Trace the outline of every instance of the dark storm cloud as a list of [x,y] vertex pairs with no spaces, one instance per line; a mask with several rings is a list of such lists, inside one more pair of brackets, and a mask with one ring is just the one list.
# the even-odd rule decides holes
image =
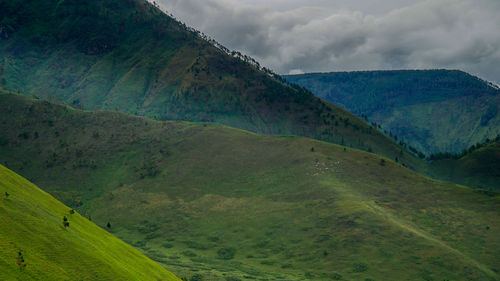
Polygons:
[[459,68],[500,83],[500,15],[500,0],[429,0],[425,1],[397,0],[340,0],[336,1],[312,0],[160,0],[161,5],[181,20],[204,32],[230,48],[240,50],[254,57],[267,66],[281,73],[297,72],[414,68]]

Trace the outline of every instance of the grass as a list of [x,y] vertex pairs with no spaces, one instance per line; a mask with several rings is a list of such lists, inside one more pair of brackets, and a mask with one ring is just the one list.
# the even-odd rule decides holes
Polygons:
[[382,125],[387,132],[397,136],[426,155],[439,152],[459,153],[477,143],[482,143],[488,138],[493,139],[500,131],[500,115],[498,111],[500,107],[500,90],[489,83],[467,73],[455,70],[407,70],[403,71],[375,71],[320,73],[286,76],[288,80],[308,88],[318,96],[342,106],[350,111],[359,115],[364,114],[374,121]]
[[[95,225],[86,218],[75,212],[55,199],[15,173],[0,165],[0,191],[2,195],[0,202],[0,280],[142,280],[180,280],[159,265],[136,250]],[[63,227],[63,217],[68,219],[69,227]]]
[[446,180],[457,182],[466,185],[491,191],[500,191],[500,143],[496,142],[487,145],[483,147],[465,155],[458,159],[446,159],[434,161],[429,165],[429,172],[432,176]]
[[467,187],[432,180],[417,174],[386,158],[358,150],[305,138],[264,136],[215,124],[166,121],[158,121],[111,112],[85,112],[67,107],[7,94],[0,96],[0,131],[5,132],[0,143],[0,158],[3,164],[31,180],[102,227],[111,224],[111,232],[182,277],[209,280],[438,280],[499,280],[500,254],[500,197],[477,192]]

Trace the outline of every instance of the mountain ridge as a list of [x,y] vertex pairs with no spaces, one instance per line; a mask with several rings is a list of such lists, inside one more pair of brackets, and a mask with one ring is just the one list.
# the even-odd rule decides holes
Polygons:
[[4,36],[0,36],[0,53],[4,58],[0,63],[0,82],[6,90],[19,92],[29,96],[35,94],[42,98],[55,101],[60,100],[79,108],[113,110],[165,120],[208,121],[265,134],[278,135],[298,135],[350,146],[378,153],[393,159],[397,157],[407,165],[416,169],[419,165],[417,159],[382,134],[374,130],[360,118],[337,106],[317,98],[309,92],[299,87],[288,87],[282,78],[263,68],[247,57],[236,52],[234,57],[221,47],[217,47],[189,28],[164,14],[150,3],[138,0],[74,1],[59,2],[34,0],[26,1],[15,0],[0,4],[3,17]]

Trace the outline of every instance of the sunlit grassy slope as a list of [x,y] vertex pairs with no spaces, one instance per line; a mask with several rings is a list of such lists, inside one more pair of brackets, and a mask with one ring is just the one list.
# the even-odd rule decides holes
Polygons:
[[140,249],[151,258],[165,265],[180,277],[197,278],[200,274],[206,280],[305,280],[500,280],[500,200],[497,195],[482,193],[462,186],[430,180],[402,167],[389,159],[353,149],[303,138],[262,136],[218,125],[180,122],[163,122],[111,112],[84,112],[42,101],[32,100],[16,95],[0,95],[0,131],[5,132],[0,143],[0,159],[2,163],[33,181],[50,193],[103,227],[110,223],[112,233]]
[[61,1],[31,0],[0,1],[0,82],[6,89],[30,96],[34,94],[44,99],[61,100],[74,106],[92,110],[97,108],[172,120],[211,121],[259,133],[274,135],[299,135],[354,147],[384,155],[392,159],[398,158],[411,168],[418,169],[414,159],[404,151],[400,154],[401,148],[384,135],[373,129],[362,120],[344,109],[315,97],[311,93],[298,88],[291,88],[250,64],[225,53],[156,8],[146,0],[83,0]]
[[[70,214],[70,209],[20,176],[0,165],[0,280],[142,280],[180,280],[154,261],[149,259],[135,249],[116,238],[77,213]],[[63,219],[66,215],[70,227],[63,227]]]
[[318,73],[287,76],[288,80],[299,84],[309,89],[320,97],[335,103],[359,115],[365,114],[372,120],[382,124],[385,130],[390,131],[412,146],[428,155],[437,152],[446,152],[459,153],[473,145],[484,142],[488,138],[495,138],[500,132],[500,89],[494,85],[462,71],[452,70],[406,70],[404,71],[373,71]]
[[461,183],[470,186],[496,191],[500,191],[500,143],[495,142],[469,153],[458,159],[447,159],[435,161],[429,164],[429,173],[435,177]]

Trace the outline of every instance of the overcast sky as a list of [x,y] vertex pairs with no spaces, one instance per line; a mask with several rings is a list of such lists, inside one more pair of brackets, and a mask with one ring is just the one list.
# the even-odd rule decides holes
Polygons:
[[205,33],[229,48],[242,51],[279,73],[284,74],[293,73],[382,69],[449,68],[464,70],[500,84],[500,0],[292,0],[157,0],[163,8],[185,23]]

